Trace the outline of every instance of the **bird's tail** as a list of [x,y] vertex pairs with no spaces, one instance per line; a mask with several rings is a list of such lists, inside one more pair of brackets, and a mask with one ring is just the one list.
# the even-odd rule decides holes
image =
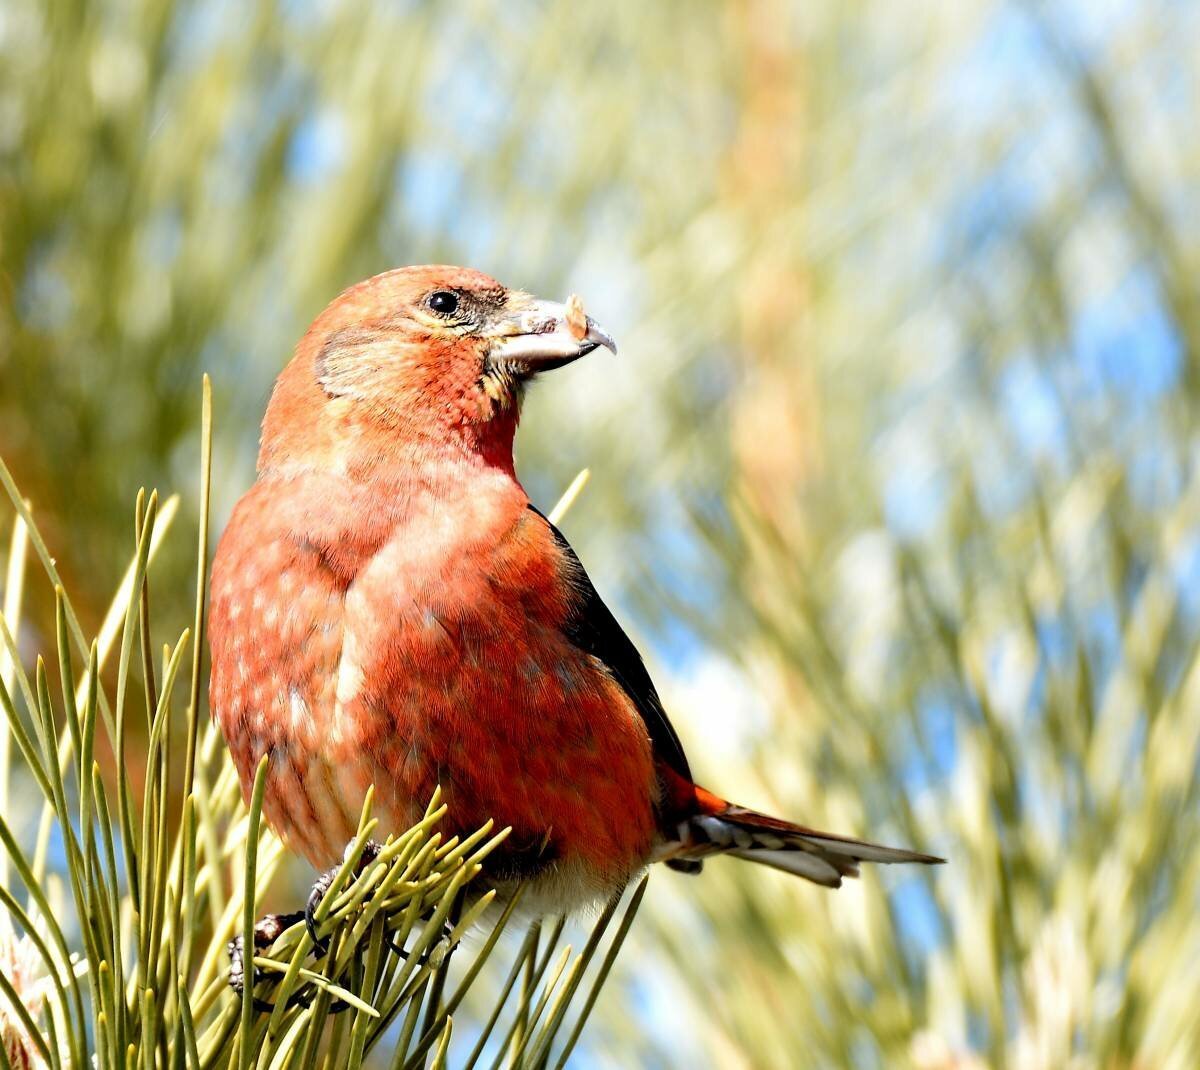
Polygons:
[[839,888],[843,877],[858,876],[860,862],[938,864],[944,859],[910,850],[889,847],[808,828],[728,802],[701,788],[696,788],[698,811],[680,823],[677,830],[678,839],[664,846],[661,857],[670,867],[687,871],[697,871],[704,856],[721,853],[776,868],[828,887]]

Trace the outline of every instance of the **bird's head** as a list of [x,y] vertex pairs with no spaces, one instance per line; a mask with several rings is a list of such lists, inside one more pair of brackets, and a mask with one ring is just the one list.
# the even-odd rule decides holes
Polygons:
[[400,447],[475,452],[494,462],[511,464],[511,451],[524,385],[538,373],[568,364],[602,345],[616,352],[611,336],[590,319],[580,324],[563,304],[537,299],[477,271],[451,266],[421,266],[391,270],[349,288],[315,319],[277,383],[264,421],[259,470],[297,465],[323,467],[366,465]]

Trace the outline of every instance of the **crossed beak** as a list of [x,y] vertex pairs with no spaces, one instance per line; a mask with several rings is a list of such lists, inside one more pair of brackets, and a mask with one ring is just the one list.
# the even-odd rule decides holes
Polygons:
[[603,346],[615,354],[616,346],[611,336],[590,318],[586,317],[586,328],[580,337],[573,332],[568,321],[568,307],[562,303],[536,299],[524,302],[503,320],[495,335],[489,353],[489,359],[495,364],[504,366],[519,376],[526,376],[561,367]]

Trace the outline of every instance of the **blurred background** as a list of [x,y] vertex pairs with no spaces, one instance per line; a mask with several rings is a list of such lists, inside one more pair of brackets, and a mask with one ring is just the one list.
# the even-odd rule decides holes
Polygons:
[[294,0],[4,0],[0,7],[0,451],[30,499],[88,629],[96,628],[132,548],[132,495],[143,484],[183,493],[182,515],[156,569],[154,596],[165,635],[190,619],[201,372],[214,376],[216,422],[214,537],[252,476],[258,424],[272,381],[310,319],[346,284],[394,265],[463,262],[549,298],[577,290],[622,346],[541,381],[526,403],[518,469],[543,508],[587,465],[593,478],[564,525],[601,591],[645,651],[700,778],[736,799],[819,825],[947,855],[936,872],[872,871],[836,894],[737,862],[710,864],[700,880],[660,871],[579,1065],[626,1067],[1190,1068],[1200,1064],[1200,803],[1196,789],[1200,720],[1200,85],[1200,8],[1166,0],[1036,3],[966,0],[937,4],[669,0],[596,4]]

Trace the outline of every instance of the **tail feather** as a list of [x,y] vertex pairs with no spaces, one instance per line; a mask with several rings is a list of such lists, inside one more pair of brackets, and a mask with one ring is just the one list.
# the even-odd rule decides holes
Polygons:
[[677,840],[664,846],[662,857],[676,868],[696,869],[698,860],[709,855],[723,853],[791,873],[827,887],[839,887],[843,877],[858,877],[860,862],[939,864],[945,859],[910,850],[890,847],[812,829],[726,802],[702,789],[697,789],[696,797],[702,811],[679,823]]
[[843,876],[858,876],[858,868],[853,865],[837,867],[823,857],[800,850],[749,849],[726,852],[731,856],[771,867],[803,878],[826,887],[836,888],[840,886]]

